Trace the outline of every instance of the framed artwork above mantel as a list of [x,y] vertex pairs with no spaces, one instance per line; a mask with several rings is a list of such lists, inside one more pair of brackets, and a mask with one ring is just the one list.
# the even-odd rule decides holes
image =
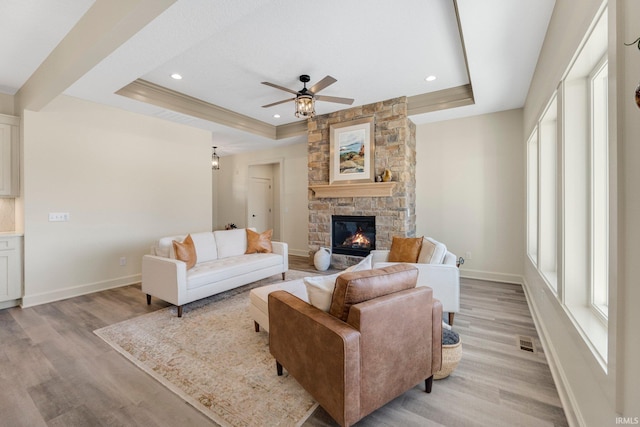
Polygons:
[[370,117],[330,125],[330,157],[329,184],[348,184],[374,182],[375,178],[374,167],[375,163],[374,118]]

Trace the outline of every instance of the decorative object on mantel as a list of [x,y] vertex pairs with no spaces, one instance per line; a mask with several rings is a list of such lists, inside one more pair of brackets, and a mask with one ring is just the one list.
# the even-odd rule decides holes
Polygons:
[[393,196],[393,189],[395,185],[395,182],[372,182],[368,183],[339,184],[327,185],[312,185],[308,187],[315,193],[315,198],[328,198],[351,197],[389,197]]
[[317,270],[321,271],[325,271],[329,268],[331,259],[331,252],[328,248],[322,247],[314,254],[314,265]]
[[375,177],[374,167],[375,159],[374,126],[374,117],[359,119],[330,125],[330,157],[329,184],[374,182]]
[[229,223],[225,225],[225,230],[237,229],[237,228],[236,224],[232,223]]
[[[636,104],[640,109],[640,83],[639,83],[635,90],[635,100]],[[639,38],[634,41],[634,42],[628,44],[624,42],[625,46],[631,46],[635,44],[637,44],[638,49],[640,50],[640,36]]]
[[384,182],[388,182],[392,180],[392,173],[389,169],[385,169],[383,174],[382,175],[382,181]]

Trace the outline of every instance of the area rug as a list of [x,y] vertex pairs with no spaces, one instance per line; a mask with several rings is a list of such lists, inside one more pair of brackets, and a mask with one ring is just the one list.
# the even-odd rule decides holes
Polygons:
[[[240,288],[186,305],[182,319],[177,317],[176,307],[170,307],[97,330],[93,332],[135,364],[221,426],[300,426],[317,407],[316,401],[289,375],[277,376],[275,362],[268,349],[268,335],[264,332],[256,333],[248,311],[250,289],[282,280],[279,275]],[[314,274],[289,270],[287,280],[293,280]]]

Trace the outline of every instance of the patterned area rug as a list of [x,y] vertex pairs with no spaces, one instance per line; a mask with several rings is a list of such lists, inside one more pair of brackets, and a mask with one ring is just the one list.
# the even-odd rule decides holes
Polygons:
[[[263,331],[256,333],[248,311],[250,289],[281,281],[281,276],[277,275],[240,288],[186,305],[182,319],[177,317],[176,307],[170,307],[94,331],[100,337],[115,349],[178,395],[222,426],[294,426],[302,424],[318,406],[294,379],[285,374],[279,378],[276,374],[275,362],[268,349],[268,335]],[[288,281],[315,274],[290,270],[287,274]]]

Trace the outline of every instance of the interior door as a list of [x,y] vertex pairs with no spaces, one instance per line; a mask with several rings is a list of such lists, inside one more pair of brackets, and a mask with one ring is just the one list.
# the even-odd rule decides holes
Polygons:
[[251,177],[248,194],[248,220],[247,222],[249,227],[254,227],[259,233],[273,228],[272,202],[273,198],[272,193],[272,180],[268,178],[261,178]]

